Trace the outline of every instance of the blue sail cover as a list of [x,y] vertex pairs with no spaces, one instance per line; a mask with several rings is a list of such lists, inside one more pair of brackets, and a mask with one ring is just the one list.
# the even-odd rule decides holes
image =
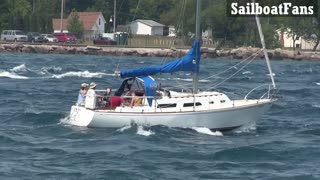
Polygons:
[[146,76],[153,75],[159,73],[171,73],[179,71],[186,71],[190,72],[199,73],[200,59],[200,42],[201,41],[197,40],[193,43],[192,47],[187,54],[183,57],[179,59],[169,62],[169,63],[157,66],[152,66],[140,68],[125,70],[121,71],[120,76],[121,74],[121,78],[132,77]]

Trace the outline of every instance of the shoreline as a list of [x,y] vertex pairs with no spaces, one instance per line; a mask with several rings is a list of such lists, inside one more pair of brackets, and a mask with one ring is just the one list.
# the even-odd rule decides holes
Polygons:
[[[187,53],[189,49],[179,49],[173,48],[169,49],[159,48],[134,48],[126,47],[89,46],[69,45],[39,44],[35,44],[10,43],[6,44],[0,44],[0,53],[27,53],[50,54],[77,54],[113,56],[129,56],[152,57],[167,57],[178,58],[183,56]],[[264,57],[263,52],[258,48],[246,47],[242,47],[234,49],[227,49],[217,50],[214,48],[201,47],[201,55],[203,59],[210,58],[215,59],[215,58],[238,59],[245,59],[253,56],[257,59],[263,59]],[[320,53],[311,51],[300,51],[284,50],[279,48],[272,50],[267,50],[270,59],[275,60],[305,60],[320,61]],[[258,51],[259,53],[255,55]]]

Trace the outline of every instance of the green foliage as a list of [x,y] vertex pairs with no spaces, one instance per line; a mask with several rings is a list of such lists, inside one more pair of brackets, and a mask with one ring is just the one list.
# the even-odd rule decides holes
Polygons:
[[6,29],[10,28],[15,29],[26,30],[26,26],[28,21],[28,15],[30,14],[31,10],[31,4],[26,0],[14,0],[16,1],[8,0],[2,0],[0,3],[0,28],[2,29]]
[[71,17],[68,22],[68,28],[67,26],[68,31],[74,34],[75,35],[79,38],[81,38],[84,31],[84,27],[82,23],[80,22],[78,14],[76,10],[73,10],[71,14]]
[[[125,25],[136,19],[151,19],[166,25],[173,25],[178,33],[180,37],[190,38],[187,35],[195,33],[195,12],[196,0],[117,0],[117,18],[116,20],[117,24]],[[226,0],[202,0],[202,7],[201,26],[202,30],[212,29],[212,37],[215,42],[219,41],[222,45],[227,44],[232,47],[243,46],[261,46],[259,35],[257,31],[256,23],[253,17],[228,17],[226,11]],[[37,31],[43,33],[52,33],[52,18],[60,18],[61,4],[61,0],[0,0],[0,30],[7,29],[20,29],[26,31]],[[320,42],[320,16],[315,18],[297,17],[267,17],[261,18],[261,21],[267,47],[270,48],[280,47],[276,31],[283,30],[291,31],[291,39],[295,36],[302,36],[307,40],[315,42],[316,44]],[[78,11],[102,11],[106,21],[106,30],[110,29],[109,19],[113,14],[114,0],[64,0],[65,7],[63,17],[67,18],[74,8]],[[76,16],[70,18],[69,31],[80,37],[83,32],[83,27]],[[271,1],[280,1],[278,0],[268,0]]]

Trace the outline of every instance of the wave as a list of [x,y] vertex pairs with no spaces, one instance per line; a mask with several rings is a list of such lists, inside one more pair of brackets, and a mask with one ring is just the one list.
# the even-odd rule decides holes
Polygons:
[[59,122],[60,124],[71,125],[70,120],[70,114],[68,114],[68,115],[60,119]]
[[315,104],[313,105],[312,106],[312,107],[319,108],[320,108],[320,105],[316,104]]
[[28,77],[22,76],[19,75],[13,72],[2,71],[2,73],[0,70],[0,77],[8,78],[15,79],[30,79]]
[[26,67],[26,65],[25,64],[21,64],[21,65],[15,67],[9,70],[12,72],[16,72],[14,73],[21,72],[26,72],[30,70]]
[[85,72],[68,72],[58,75],[54,75],[50,76],[53,78],[60,79],[66,77],[75,77],[92,78],[102,78],[104,76],[116,76],[113,74],[102,73],[96,72],[98,73],[92,73],[88,71],[83,71]]
[[256,123],[254,122],[252,122],[248,124],[240,127],[234,130],[235,133],[240,133],[238,134],[243,133],[249,133],[256,130]]
[[[188,79],[178,78],[173,78],[173,80],[178,80],[183,81],[190,82],[194,81],[192,79]],[[201,79],[203,80],[199,80],[198,82],[212,82],[209,80]]]
[[253,162],[261,162],[275,160],[279,160],[280,156],[276,154],[263,149],[263,148],[256,147],[250,146],[242,146],[238,147],[231,147],[230,149],[226,149],[219,151],[215,153],[214,159],[220,161],[218,160],[237,162],[241,162],[243,161],[248,162],[252,161]]
[[223,134],[219,131],[213,132],[209,129],[204,127],[193,127],[191,128],[199,133],[208,135],[217,136],[223,136]]
[[50,66],[48,67],[42,67],[41,70],[40,74],[49,74],[60,73],[62,70],[62,68],[58,66]]
[[55,112],[45,111],[33,111],[27,110],[27,111],[19,113],[16,113],[6,120],[2,122],[6,123],[18,125],[27,126],[35,126],[39,127],[46,126],[50,125],[49,126],[53,125],[54,126],[58,124],[65,115],[64,113]]
[[148,136],[156,134],[152,131],[150,130],[144,130],[143,126],[139,126],[138,125],[136,134],[144,136]]
[[129,126],[125,126],[119,129],[116,130],[119,132],[124,132],[126,130],[131,128],[133,126],[127,125]]
[[249,71],[242,72],[243,75],[248,74],[254,74],[250,71]]

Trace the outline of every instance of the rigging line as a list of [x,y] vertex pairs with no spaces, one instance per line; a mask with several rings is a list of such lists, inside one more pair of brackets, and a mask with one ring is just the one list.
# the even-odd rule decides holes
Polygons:
[[122,6],[126,0],[122,0],[122,1],[119,8],[118,9],[118,14],[119,14],[122,7]]
[[257,55],[253,58],[243,66],[237,71],[233,74],[229,76],[229,77],[217,84],[207,89],[210,90],[212,89],[215,88],[220,85],[226,81],[230,79],[238,73],[253,61],[256,56],[258,56],[258,54],[255,54]]
[[[176,32],[179,32],[181,28],[183,20],[184,15],[186,8],[186,2],[187,4],[186,0],[184,0],[182,3],[182,7],[180,12],[179,15],[178,19],[177,28]],[[188,87],[185,85],[193,84],[191,83],[183,84],[178,81],[178,79],[175,80],[175,81],[178,86],[173,86],[176,87]],[[189,88],[188,89],[189,91]]]
[[247,58],[241,61],[233,66],[232,66],[225,70],[217,73],[218,74],[215,74],[204,79],[201,80],[206,80],[211,78],[214,77],[215,77],[221,74],[225,73],[231,69],[232,69],[236,67],[246,61],[252,58],[252,57],[254,58],[261,52],[263,51],[261,50],[259,50],[259,51],[251,55]]
[[[183,19],[186,7],[186,0],[185,0],[183,1],[182,2],[182,8],[180,8],[179,14],[177,20],[178,18],[175,28],[177,27],[178,28],[174,31],[178,32],[180,31],[182,24],[181,26]],[[161,64],[163,64],[167,62],[168,58],[168,53],[167,51],[166,57],[165,55],[161,62]],[[173,41],[177,38],[175,37],[171,37],[171,41],[175,42]]]
[[[225,73],[230,70],[239,65],[247,61],[252,58],[254,58],[251,61],[256,57],[258,56],[260,52],[262,52],[261,48],[260,50],[255,53],[250,55],[250,56],[243,60],[233,66],[232,66],[225,70],[213,75],[208,77],[208,78],[201,79],[198,81],[205,80],[206,80],[219,75]],[[186,86],[191,84],[193,83],[188,83],[184,84],[175,86],[173,87],[181,87]],[[176,79],[177,84],[179,84],[179,83]]]
[[[134,15],[133,15],[132,20],[132,22],[135,18],[137,14],[138,9],[140,4],[140,0],[139,0],[135,9]],[[120,58],[119,57],[117,64],[117,66],[115,72],[119,72],[119,68],[118,70],[120,62]]]

